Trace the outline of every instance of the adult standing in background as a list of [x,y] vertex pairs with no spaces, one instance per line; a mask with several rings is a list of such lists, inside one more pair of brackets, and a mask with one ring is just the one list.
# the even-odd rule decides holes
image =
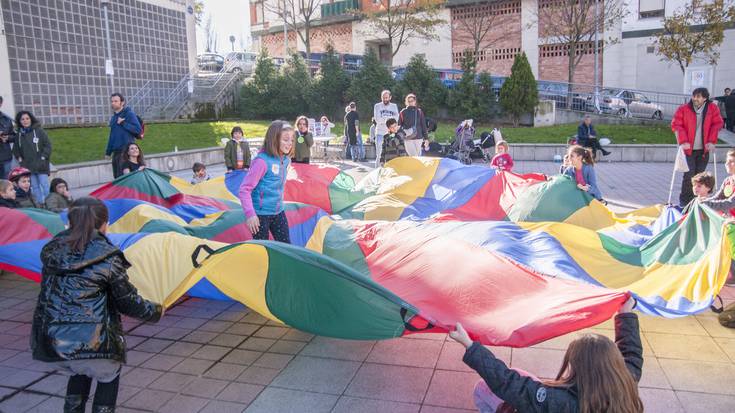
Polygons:
[[142,127],[137,116],[130,108],[125,105],[125,99],[123,95],[119,93],[112,93],[110,100],[110,104],[113,111],[114,112],[109,122],[110,132],[105,155],[112,157],[112,163],[113,177],[116,178],[122,175],[121,164],[121,158],[124,151],[130,143],[134,142],[136,138],[142,131]]
[[724,95],[716,98],[721,109],[721,115],[725,121],[725,125],[726,129],[732,132],[735,132],[735,96],[730,88],[724,88]]
[[692,93],[691,100],[677,109],[672,120],[671,127],[676,136],[679,146],[684,150],[689,171],[684,173],[679,200],[679,205],[684,208],[694,197],[691,179],[697,174],[705,171],[709,160],[709,153],[715,150],[719,131],[722,127],[723,122],[717,104],[711,101],[707,88],[696,88]]
[[386,123],[388,119],[399,119],[399,111],[397,105],[391,102],[392,93],[388,90],[383,90],[381,93],[381,102],[376,103],[374,106],[373,116],[375,123],[375,141],[376,153],[375,166],[378,167],[380,163],[381,154],[382,150],[383,138],[388,132],[388,129]]
[[347,112],[344,119],[344,132],[347,139],[347,143],[349,146],[349,152],[352,159],[355,163],[359,158],[359,149],[357,140],[357,136],[359,132],[359,116],[357,112],[355,102],[350,102],[347,108]]
[[[8,176],[12,167],[13,156],[11,144],[14,140],[14,127],[12,118],[0,111],[0,179],[7,179]],[[0,95],[0,108],[2,107],[3,99]]]
[[399,124],[405,135],[405,148],[408,156],[421,156],[422,141],[428,139],[428,133],[425,118],[423,112],[418,107],[416,97],[412,92],[405,97],[405,103],[406,107],[400,111],[399,118]]
[[16,114],[16,122],[18,126],[15,142],[13,149],[13,154],[23,168],[25,168],[31,172],[31,193],[33,194],[38,205],[43,205],[46,197],[49,193],[50,158],[52,149],[50,141],[47,134],[33,115],[33,114],[27,111],[21,111]]

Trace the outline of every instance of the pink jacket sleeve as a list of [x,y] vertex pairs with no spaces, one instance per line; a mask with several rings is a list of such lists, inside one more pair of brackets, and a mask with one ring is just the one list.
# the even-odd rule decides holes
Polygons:
[[254,209],[252,198],[252,192],[266,172],[266,164],[264,160],[257,158],[252,163],[245,178],[242,181],[239,191],[239,198],[246,217],[247,219],[257,215]]

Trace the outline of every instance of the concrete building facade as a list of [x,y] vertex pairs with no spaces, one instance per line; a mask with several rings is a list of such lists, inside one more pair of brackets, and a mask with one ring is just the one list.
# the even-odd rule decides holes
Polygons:
[[[131,97],[149,81],[175,86],[183,76],[196,68],[195,24],[191,0],[120,0],[114,1],[86,0],[73,1],[53,0],[37,0],[30,2],[19,0],[0,0],[0,94],[6,99],[3,108],[6,113],[13,113],[18,110],[29,110],[46,125],[93,123],[106,122],[109,118],[109,96],[113,90]],[[106,64],[108,50],[104,16],[105,6],[108,12],[112,67],[112,77]]]
[[[515,54],[524,51],[538,80],[568,81],[568,61],[565,45],[540,35],[545,25],[559,23],[539,21],[539,8],[547,7],[556,0],[448,0],[442,3],[440,16],[446,23],[437,27],[438,39],[429,41],[413,38],[403,45],[393,60],[393,66],[404,66],[415,53],[425,54],[430,64],[437,68],[460,68],[463,51],[473,48],[473,30],[467,22],[479,21],[491,28],[481,42],[478,57],[478,69],[500,76],[509,76]],[[599,49],[598,64],[599,81],[605,85],[682,94],[684,88],[691,86],[677,66],[663,61],[653,50],[653,35],[662,28],[663,17],[686,5],[687,0],[636,0],[625,4],[627,16],[615,27],[601,28],[600,39],[618,39]],[[349,0],[328,2],[324,0],[314,19],[311,38],[311,49],[315,52],[323,51],[327,42],[331,42],[339,53],[362,54],[371,46],[383,58],[386,51],[386,41],[370,31],[366,23],[355,16],[351,9],[373,10],[380,6],[381,0]],[[251,24],[254,48],[266,47],[271,55],[280,56],[284,55],[283,22],[277,12],[269,11],[269,2],[278,3],[273,0],[251,0]],[[720,49],[721,58],[716,67],[693,67],[700,77],[702,71],[712,90],[719,91],[726,86],[735,87],[735,28],[727,28],[724,42]],[[581,57],[574,74],[575,83],[594,84],[594,42],[587,42],[577,52]],[[305,46],[292,29],[288,27],[290,49],[296,47],[303,52]]]

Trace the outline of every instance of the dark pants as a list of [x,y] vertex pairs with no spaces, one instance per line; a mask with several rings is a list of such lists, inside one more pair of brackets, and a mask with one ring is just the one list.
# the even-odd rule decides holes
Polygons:
[[[107,406],[114,407],[117,401],[120,377],[118,375],[114,380],[108,383],[104,383],[98,382],[95,393],[93,404],[95,406]],[[67,389],[67,396],[81,396],[84,401],[89,395],[92,383],[92,378],[84,375],[74,375],[69,378]]]
[[595,159],[598,151],[604,152],[604,150],[600,144],[597,138],[589,138],[587,139],[581,139],[579,140],[579,144],[584,147],[591,149],[592,154]]
[[112,163],[113,176],[115,179],[122,175],[122,168],[121,170],[122,162],[122,156],[123,152],[124,151],[121,150],[117,151],[113,151],[112,154],[112,159],[111,163]]
[[0,162],[0,179],[7,179],[9,174],[12,169],[12,159],[2,162]]
[[260,223],[259,231],[253,236],[254,239],[259,240],[269,240],[268,236],[269,232],[273,235],[273,239],[280,242],[289,243],[290,245],[290,238],[288,222],[286,217],[285,210],[276,215],[258,215]]
[[726,119],[725,126],[726,124],[726,129],[732,132],[734,131],[735,127],[735,113],[729,114],[731,113],[728,113]]
[[689,171],[684,173],[679,198],[679,205],[683,207],[687,205],[694,197],[691,180],[694,175],[705,171],[709,160],[709,153],[702,150],[694,150],[691,155],[686,156],[686,160]]
[[293,161],[294,163],[309,164],[310,164],[310,158],[306,158],[301,160],[298,160],[294,158]]

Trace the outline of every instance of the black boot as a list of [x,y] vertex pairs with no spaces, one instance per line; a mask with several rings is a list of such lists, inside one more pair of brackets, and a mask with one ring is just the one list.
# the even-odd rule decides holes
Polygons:
[[92,413],[114,413],[115,411],[115,406],[107,406],[93,405]]
[[80,395],[66,395],[63,410],[64,413],[84,413],[86,404],[88,397]]
[[606,149],[601,149],[601,153],[602,151],[603,156],[607,156],[611,154],[611,152],[609,151],[604,150]]

